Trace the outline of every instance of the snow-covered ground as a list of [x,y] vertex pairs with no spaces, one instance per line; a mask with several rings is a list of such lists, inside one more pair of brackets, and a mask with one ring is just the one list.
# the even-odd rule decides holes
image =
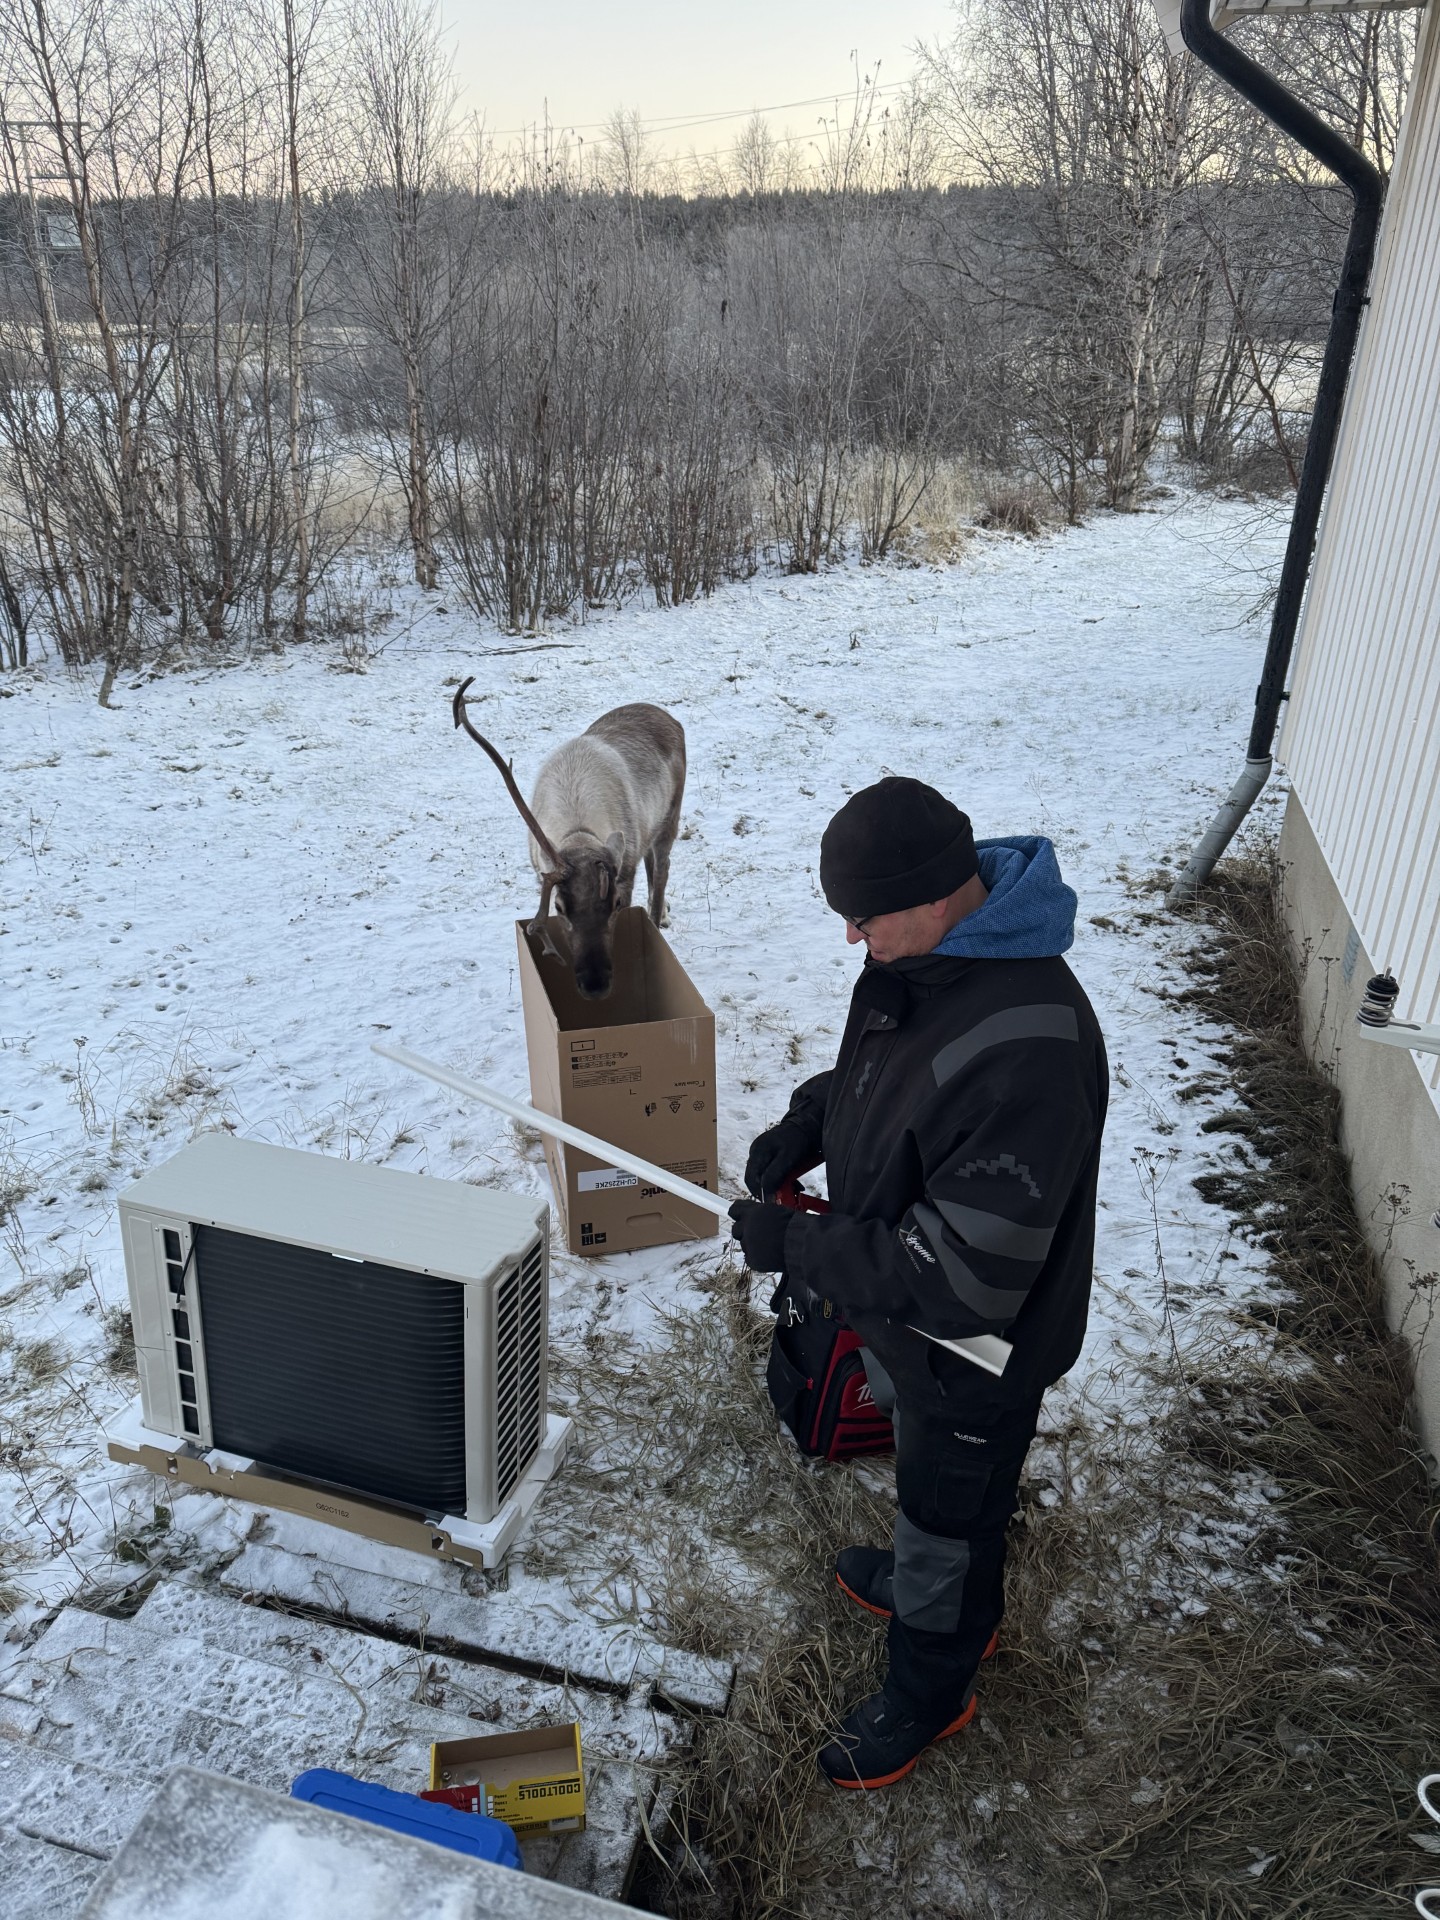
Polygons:
[[[928,778],[971,812],[978,834],[1048,833],[1082,905],[1072,962],[1096,1004],[1115,1070],[1090,1337],[1068,1392],[1138,1394],[1136,1360],[1166,1339],[1157,1231],[1172,1305],[1246,1286],[1256,1260],[1190,1185],[1213,1146],[1199,1131],[1214,1099],[1175,1096],[1208,1065],[1204,1034],[1169,1002],[1176,936],[1142,882],[1186,847],[1237,770],[1265,633],[1251,613],[1281,530],[1251,505],[1182,498],[1033,544],[982,536],[954,568],[855,568],[805,580],[764,577],[677,612],[634,606],[532,644],[483,631],[459,606],[395,588],[367,670],[352,672],[331,645],[118,687],[114,712],[53,670],[1,701],[0,1188],[10,1193],[0,1294],[0,1576],[21,1599],[11,1637],[110,1561],[110,1542],[150,1521],[155,1485],[106,1461],[100,1435],[135,1386],[105,1355],[126,1290],[114,1200],[126,1183],[205,1126],[463,1179],[545,1191],[544,1161],[501,1120],[374,1058],[369,1044],[382,1033],[525,1096],[528,1086],[512,923],[536,898],[520,823],[490,763],[450,727],[452,685],[475,673],[476,720],[530,778],[543,752],[611,706],[644,697],[671,708],[687,728],[691,771],[671,882],[671,943],[717,1013],[722,1177],[737,1191],[749,1138],[782,1111],[792,1084],[830,1062],[858,962],[815,882],[820,829],[847,794],[890,770]],[[553,1338],[572,1352],[599,1326],[651,1338],[659,1310],[692,1303],[693,1246],[587,1261],[556,1255]]]

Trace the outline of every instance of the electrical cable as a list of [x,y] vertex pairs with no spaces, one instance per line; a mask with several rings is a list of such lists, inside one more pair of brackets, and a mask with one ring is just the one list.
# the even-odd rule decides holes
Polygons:
[[[726,111],[712,111],[699,115],[673,115],[639,119],[639,126],[646,134],[668,134],[699,126],[818,105],[827,105],[848,96],[848,90],[835,89],[825,94],[800,100],[752,106]],[[553,133],[581,133],[606,130],[612,123],[612,119],[586,123],[550,123]],[[537,120],[518,127],[487,129],[495,138],[529,135],[543,123]],[[912,84],[908,80],[864,89],[874,97],[905,90]]]
[[[1440,1920],[1440,1887],[1434,1886],[1417,1890],[1414,1901],[1416,1910],[1423,1920]],[[1431,1820],[1440,1823],[1440,1808],[1430,1799],[1431,1791],[1440,1786],[1440,1773],[1431,1773],[1421,1778],[1417,1786],[1417,1794],[1421,1807]]]

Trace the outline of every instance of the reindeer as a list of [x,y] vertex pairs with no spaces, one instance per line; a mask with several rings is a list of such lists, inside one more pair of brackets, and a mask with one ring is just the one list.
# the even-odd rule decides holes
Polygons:
[[530,931],[543,930],[554,894],[556,913],[566,927],[577,988],[586,999],[604,998],[611,990],[613,971],[613,915],[630,904],[637,868],[644,859],[649,917],[659,926],[666,923],[665,897],[671,849],[677,834],[686,772],[685,736],[681,725],[660,707],[643,703],[619,707],[601,716],[583,734],[559,746],[544,760],[535,782],[533,808],[525,802],[509,765],[467,718],[465,697],[473,676],[460,685],[452,704],[453,720],[493,759],[530,833],[530,854],[543,891]]

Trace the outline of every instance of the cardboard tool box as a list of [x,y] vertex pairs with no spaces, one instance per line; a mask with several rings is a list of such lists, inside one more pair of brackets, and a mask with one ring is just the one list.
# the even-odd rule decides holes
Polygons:
[[585,1828],[585,1792],[579,1723],[564,1723],[514,1732],[437,1742],[431,1746],[431,1787],[421,1797],[502,1821],[519,1834],[578,1831]]
[[[516,926],[533,1106],[716,1192],[718,1181],[714,1015],[645,911],[634,906],[615,915],[613,989],[603,1001],[582,998],[567,960],[545,952],[543,938]],[[716,1217],[575,1148],[547,1139],[545,1150],[568,1248],[576,1254],[600,1254],[709,1237],[719,1231]],[[565,929],[554,919],[547,926],[555,945],[566,955]]]

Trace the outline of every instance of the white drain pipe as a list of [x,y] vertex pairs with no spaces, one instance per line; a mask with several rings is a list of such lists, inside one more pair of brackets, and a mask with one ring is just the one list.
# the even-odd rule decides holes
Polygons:
[[474,1099],[519,1122],[633,1174],[646,1184],[656,1186],[719,1217],[728,1217],[729,1203],[710,1191],[556,1117],[538,1111],[483,1083],[459,1074],[405,1048],[377,1041],[370,1050],[420,1075]]
[[[371,1051],[411,1071],[476,1100],[521,1123],[631,1173],[646,1184],[661,1189],[720,1218],[728,1218],[730,1203],[707,1189],[551,1115],[543,1113],[492,1088],[395,1044],[374,1042]],[[918,1329],[910,1328],[992,1374],[1002,1375],[1012,1350],[1010,1344],[997,1336],[985,1335],[959,1340],[941,1340]]]

